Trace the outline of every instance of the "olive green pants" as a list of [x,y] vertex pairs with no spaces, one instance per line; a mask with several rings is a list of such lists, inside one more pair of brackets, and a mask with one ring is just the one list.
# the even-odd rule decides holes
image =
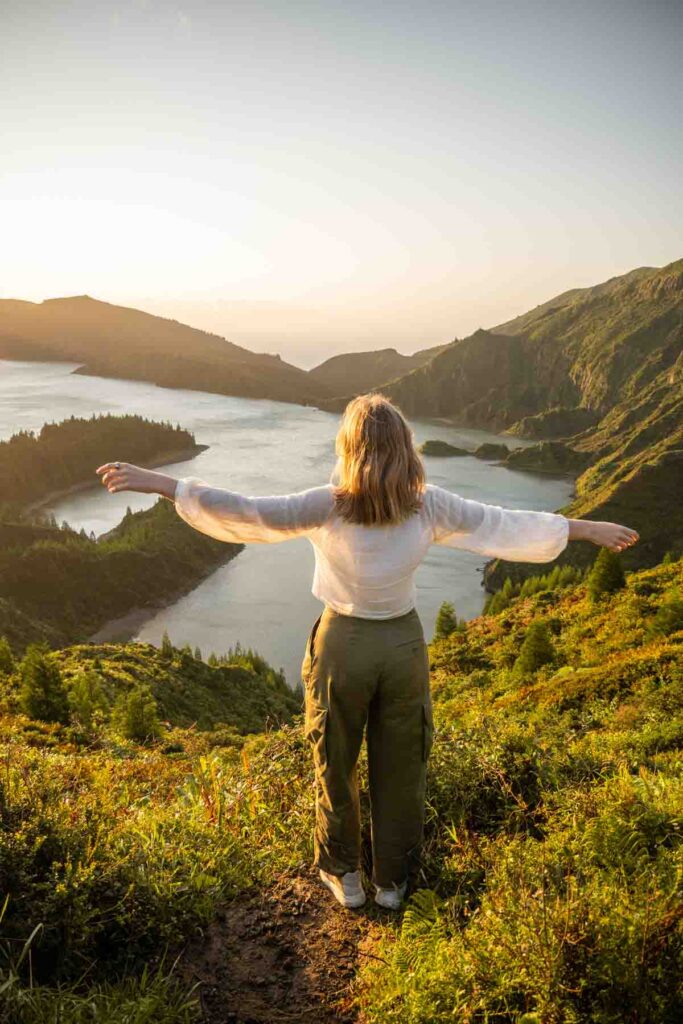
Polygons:
[[315,768],[316,814],[314,838],[315,865],[336,876],[358,869],[361,860],[360,809],[356,768],[366,724],[370,800],[371,804],[372,882],[385,888],[403,883],[417,864],[423,835],[426,767],[433,740],[433,726],[428,654],[421,622],[415,609],[395,619],[373,620],[339,614],[327,606],[310,632],[302,667],[305,702],[305,734],[312,747]]

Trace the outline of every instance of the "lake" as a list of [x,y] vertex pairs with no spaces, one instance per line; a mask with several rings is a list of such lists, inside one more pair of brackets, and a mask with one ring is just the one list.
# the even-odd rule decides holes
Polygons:
[[[96,413],[134,413],[184,426],[209,448],[192,459],[163,469],[176,477],[197,475],[211,484],[252,495],[289,493],[328,482],[334,463],[334,440],[340,416],[300,405],[161,388],[150,384],[80,375],[70,372],[79,364],[0,361],[0,440],[19,430],[38,430],[45,421],[57,422],[72,415],[86,417]],[[198,645],[206,658],[211,651],[221,653],[237,642],[260,652],[275,668],[283,668],[291,685],[298,678],[306,637],[322,606],[310,591],[314,562],[311,544],[303,538],[276,544],[249,545],[229,563],[219,568],[189,594],[149,619],[135,633],[135,638],[159,645],[165,629],[175,645]],[[467,497],[507,507],[554,511],[565,504],[574,493],[573,481],[515,471],[473,457],[425,458],[428,480]],[[480,579],[486,559],[476,554],[433,545],[416,574],[417,607],[430,640],[439,606],[445,599],[454,602],[458,616],[469,619],[481,613],[486,595]],[[126,492],[110,495],[98,482],[93,465],[94,490],[79,492],[50,505],[57,519],[99,535],[118,523],[129,505],[133,511],[151,506],[156,497]],[[502,441],[510,447],[523,447],[533,442],[448,425],[441,422],[412,419],[411,423],[417,443],[433,437],[470,449],[485,441]],[[125,459],[125,452],[102,452],[101,462]]]

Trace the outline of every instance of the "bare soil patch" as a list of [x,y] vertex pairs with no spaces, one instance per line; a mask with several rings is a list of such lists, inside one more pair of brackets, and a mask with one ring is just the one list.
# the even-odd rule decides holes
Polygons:
[[358,1018],[348,989],[363,958],[375,955],[372,949],[386,913],[375,905],[370,891],[365,906],[356,910],[343,909],[321,883],[314,868],[295,875],[281,875],[269,889],[250,889],[222,908],[203,935],[190,941],[177,968],[181,980],[188,985],[200,982],[199,993],[206,1024],[298,1024],[356,1024]]

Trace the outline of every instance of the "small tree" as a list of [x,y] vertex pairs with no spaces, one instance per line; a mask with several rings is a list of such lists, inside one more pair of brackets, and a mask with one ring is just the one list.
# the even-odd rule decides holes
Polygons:
[[172,660],[174,656],[174,648],[169,637],[168,632],[164,629],[160,650],[163,657],[168,660]]
[[112,724],[116,732],[128,739],[143,743],[158,737],[161,733],[161,726],[158,715],[157,705],[153,695],[148,686],[139,683],[127,692],[120,695],[114,707],[112,714]]
[[612,593],[625,586],[626,582],[622,564],[619,555],[606,547],[602,547],[595,560],[592,568],[587,578],[587,586],[589,594],[593,602],[597,602],[605,594]]
[[9,674],[13,672],[15,664],[13,654],[7,638],[3,636],[4,637],[0,637],[0,673]]
[[78,726],[87,734],[91,734],[99,724],[103,721],[108,709],[108,705],[98,674],[91,670],[86,670],[73,679],[68,694],[68,701],[71,712],[72,722]]
[[48,648],[42,644],[30,644],[20,666],[20,676],[19,703],[22,710],[31,718],[49,722],[68,723],[69,715],[67,695],[58,665],[49,657]]
[[440,606],[435,625],[435,631],[434,635],[435,639],[442,639],[452,634],[458,627],[458,622],[453,603],[445,600]]
[[514,664],[514,672],[519,675],[533,673],[544,664],[551,662],[555,656],[555,652],[547,625],[543,620],[538,619],[530,623],[518,656]]
[[182,669],[189,669],[195,664],[195,657],[192,649],[189,643],[185,643],[180,650],[180,665]]

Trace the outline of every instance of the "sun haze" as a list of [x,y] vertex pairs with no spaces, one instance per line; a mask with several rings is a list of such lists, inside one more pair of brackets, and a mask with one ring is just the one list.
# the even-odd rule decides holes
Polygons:
[[2,296],[33,300],[78,293],[137,307],[223,334],[232,341],[310,367],[332,352],[392,346],[406,353],[501,322],[569,288],[591,285],[641,265],[661,266],[681,256],[681,79],[679,53],[683,8],[675,2],[477,3],[304,3],[218,4],[197,0],[179,5],[153,0],[108,3],[5,0],[1,17],[0,100],[4,140],[0,182]]

